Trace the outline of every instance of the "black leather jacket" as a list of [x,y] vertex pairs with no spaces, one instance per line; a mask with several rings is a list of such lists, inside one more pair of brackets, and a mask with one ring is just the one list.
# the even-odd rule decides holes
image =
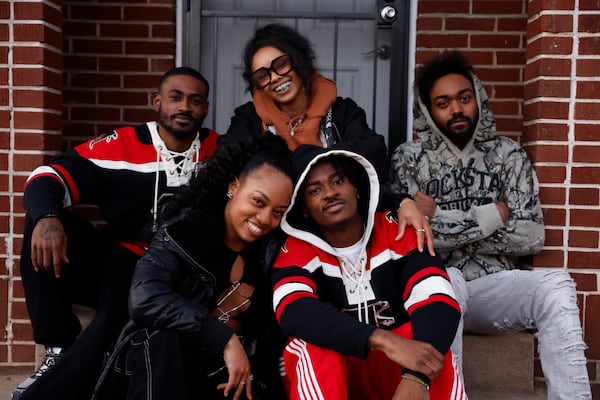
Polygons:
[[[140,329],[157,330],[170,329],[195,338],[195,343],[203,343],[203,353],[207,358],[221,353],[234,331],[210,315],[216,298],[229,284],[230,269],[238,254],[223,244],[224,230],[223,213],[212,210],[186,210],[161,227],[154,236],[150,247],[136,265],[130,292],[129,305],[131,320],[123,330],[116,346],[97,386],[97,390],[120,358],[119,353],[125,351],[130,338]],[[255,286],[250,308],[237,318],[243,324],[246,343],[253,341],[256,345],[255,355],[251,359],[253,375],[272,386],[280,385],[277,369],[277,359],[284,344],[284,339],[275,321],[271,306],[271,293],[268,274],[273,259],[282,241],[282,233],[276,232],[251,244],[241,253],[245,261],[245,270],[243,280]]]
[[229,283],[228,276],[221,269],[229,269],[238,255],[223,244],[223,218],[209,212],[197,211],[186,211],[165,225],[155,234],[150,247],[138,262],[132,280],[129,299],[129,310],[131,318],[136,326],[154,330],[169,329],[191,336],[202,335],[208,348],[218,351],[223,349],[233,332],[228,326],[211,317],[210,313],[218,289]]

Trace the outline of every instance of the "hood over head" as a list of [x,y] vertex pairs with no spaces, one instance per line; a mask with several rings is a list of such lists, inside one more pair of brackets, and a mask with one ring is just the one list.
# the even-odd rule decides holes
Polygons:
[[320,234],[318,228],[312,219],[304,217],[303,208],[303,185],[312,167],[323,159],[334,156],[347,157],[355,162],[357,167],[356,172],[349,177],[358,188],[360,196],[358,207],[362,215],[365,226],[365,237],[369,237],[373,227],[375,213],[379,197],[379,183],[377,173],[373,165],[363,156],[353,152],[337,148],[327,148],[311,145],[301,145],[293,154],[292,164],[294,175],[294,189],[290,205],[285,213],[280,226],[286,234],[309,242],[328,252],[332,252],[332,248],[323,238]]
[[[423,101],[417,85],[415,85],[414,92],[413,117],[414,115],[413,127],[414,131],[428,148],[438,148],[441,142],[445,141],[451,149],[455,149],[459,152],[461,151],[442,133],[433,120],[429,111]],[[479,114],[479,118],[476,123],[476,127],[470,142],[465,147],[464,151],[471,147],[474,142],[480,142],[494,139],[496,135],[496,124],[487,94],[481,82],[475,74],[470,73],[474,88]]]

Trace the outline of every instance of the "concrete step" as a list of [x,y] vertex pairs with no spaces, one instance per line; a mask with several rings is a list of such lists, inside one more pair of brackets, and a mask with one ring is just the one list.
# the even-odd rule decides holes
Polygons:
[[533,392],[529,393],[501,392],[497,392],[486,390],[471,390],[467,389],[467,396],[469,396],[469,400],[547,400],[546,385],[540,382],[536,382],[534,386]]
[[482,335],[466,334],[463,339],[463,372],[466,390],[471,400],[516,400],[545,399],[545,389],[543,385],[534,385],[534,336],[528,332],[502,335]]
[[28,374],[26,375],[0,375],[0,399],[10,399],[13,392],[19,383],[20,383],[30,375]]
[[467,390],[467,393],[469,400],[547,400],[545,387],[536,387],[532,393],[524,393],[492,392],[488,391],[480,390],[471,391]]
[[[535,391],[532,393],[514,393],[492,392],[481,390],[467,390],[468,394],[469,400],[546,400],[545,390],[536,387]],[[12,393],[18,384],[28,377],[30,375],[0,375],[0,399],[10,399]]]

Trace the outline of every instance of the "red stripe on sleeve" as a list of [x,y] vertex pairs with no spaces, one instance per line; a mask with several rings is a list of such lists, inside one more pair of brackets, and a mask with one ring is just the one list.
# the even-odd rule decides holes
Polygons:
[[277,321],[280,322],[282,312],[288,305],[294,302],[299,299],[304,298],[317,298],[317,296],[313,293],[308,292],[304,291],[298,291],[290,294],[286,296],[277,304],[275,313]]
[[63,183],[59,178],[59,177],[52,173],[46,172],[48,173],[42,173],[30,176],[27,180],[24,186],[24,190],[28,185],[29,183],[36,179],[40,177],[49,177],[54,179],[60,183],[62,186],[63,184]]
[[403,294],[403,298],[406,300],[410,292],[416,283],[430,276],[441,276],[449,281],[449,277],[446,272],[436,267],[425,267],[414,274],[408,281]]
[[283,285],[289,283],[297,283],[309,285],[313,292],[316,292],[316,287],[315,282],[311,279],[307,277],[303,276],[294,275],[289,277],[285,277],[281,279],[275,284],[274,289],[276,290]]
[[435,295],[429,296],[426,300],[413,304],[407,311],[410,317],[415,310],[433,303],[443,303],[455,309],[460,313],[461,312],[460,307],[456,301],[452,298],[445,295]]
[[59,165],[55,164],[51,166],[60,173],[62,177],[65,181],[67,185],[67,189],[69,190],[73,204],[76,204],[80,202],[80,195],[77,187],[70,173],[66,169]]

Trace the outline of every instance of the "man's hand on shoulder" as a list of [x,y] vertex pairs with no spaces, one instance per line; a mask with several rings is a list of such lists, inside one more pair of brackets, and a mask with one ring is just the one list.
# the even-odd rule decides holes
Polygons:
[[403,237],[406,226],[413,226],[417,233],[418,249],[422,253],[426,242],[430,255],[435,256],[433,233],[428,221],[428,216],[423,213],[415,201],[409,198],[406,198],[401,201],[398,211],[398,233],[395,240],[399,240]]

